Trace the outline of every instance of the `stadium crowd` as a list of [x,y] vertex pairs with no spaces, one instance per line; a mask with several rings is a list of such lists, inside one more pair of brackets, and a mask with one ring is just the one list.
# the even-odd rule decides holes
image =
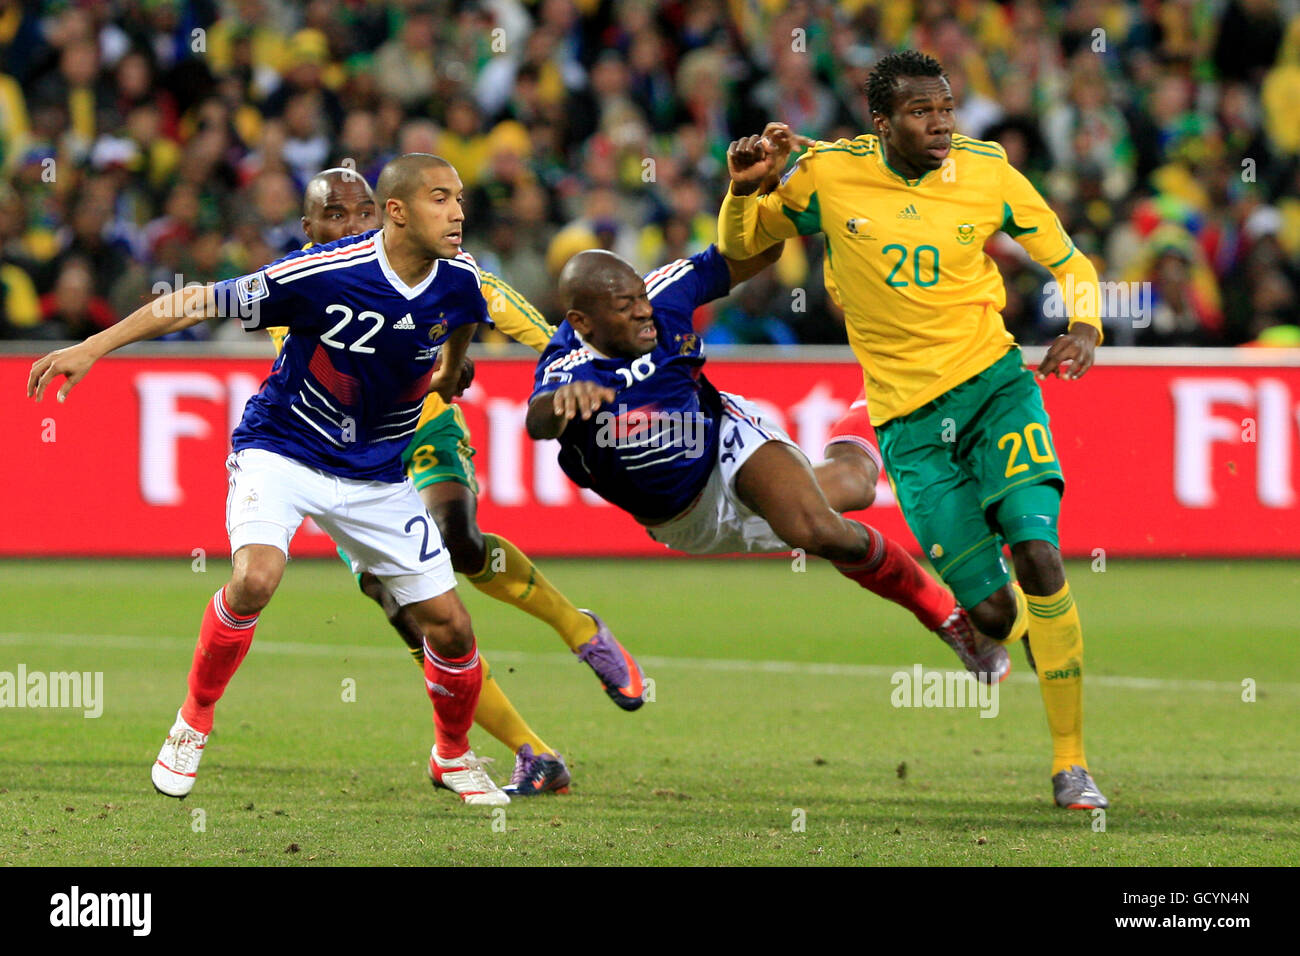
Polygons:
[[[1050,199],[1066,229],[1111,283],[1144,283],[1149,308],[1106,319],[1111,344],[1300,346],[1300,4],[1293,0],[1073,0],[1047,3],[958,0],[535,0],[306,0],[126,0],[38,3],[0,0],[0,338],[76,339],[103,328],[177,282],[207,282],[248,272],[302,245],[301,192],[308,177],[325,166],[352,165],[372,182],[387,158],[409,151],[437,152],[458,167],[467,192],[467,249],[556,320],[554,283],[563,262],[582,248],[609,247],[645,270],[714,242],[729,142],[777,119],[816,139],[851,137],[873,129],[862,89],[873,62],[884,52],[914,46],[942,60],[956,97],[958,131],[1004,144],[1009,158]],[[820,281],[822,239],[789,244],[780,262],[696,319],[708,343],[839,343],[845,334]],[[1049,277],[1001,233],[987,248],[1007,277],[1006,324],[1023,344],[1045,343],[1062,329],[1043,290]],[[234,322],[189,330],[192,337],[225,339],[242,334]]]

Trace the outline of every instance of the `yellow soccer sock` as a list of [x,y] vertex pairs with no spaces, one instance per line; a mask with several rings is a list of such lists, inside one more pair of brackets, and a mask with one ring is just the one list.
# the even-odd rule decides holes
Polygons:
[[482,571],[467,578],[477,589],[491,597],[512,605],[550,625],[573,651],[596,635],[597,626],[592,617],[581,612],[559,592],[518,548],[505,538],[490,534],[483,534],[487,562]]
[[490,665],[480,652],[480,659],[483,671],[483,680],[474,720],[479,726],[508,747],[514,754],[523,744],[530,744],[535,753],[555,753],[552,749],[534,733],[514,707],[496,681],[492,679]]
[[1068,584],[1051,596],[1027,595],[1030,647],[1036,662],[1040,687],[1053,744],[1052,775],[1076,764],[1086,769],[1082,735],[1083,716],[1082,695],[1083,638],[1079,616]]
[[999,642],[1005,646],[1011,646],[1026,636],[1029,629],[1029,609],[1026,596],[1018,582],[1010,582],[1016,598],[1017,609],[1015,618],[1008,635]]
[[424,668],[424,656],[422,647],[417,647],[415,648],[408,648],[408,651],[413,660],[422,672]]

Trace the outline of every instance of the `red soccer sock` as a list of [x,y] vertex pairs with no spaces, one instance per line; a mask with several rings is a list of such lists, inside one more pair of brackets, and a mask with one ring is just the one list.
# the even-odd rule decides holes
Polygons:
[[469,749],[468,732],[472,725],[482,685],[482,670],[475,642],[469,653],[463,657],[451,658],[436,655],[426,638],[424,646],[426,687],[433,704],[437,754],[444,760],[460,756]]
[[247,653],[252,641],[258,615],[240,617],[231,612],[225,600],[223,586],[206,608],[188,679],[189,692],[180,712],[187,724],[204,734],[211,733],[215,703],[222,696],[227,685]]
[[876,594],[900,605],[911,611],[927,630],[935,630],[944,623],[956,607],[956,600],[950,591],[924,571],[915,560],[908,555],[898,543],[884,537],[880,532],[868,525],[864,525],[872,541],[866,561],[853,565],[834,565],[840,573]]

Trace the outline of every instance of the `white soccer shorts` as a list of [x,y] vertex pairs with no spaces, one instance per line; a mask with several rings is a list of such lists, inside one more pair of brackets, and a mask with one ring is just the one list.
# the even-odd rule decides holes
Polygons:
[[449,555],[437,527],[410,481],[395,483],[346,479],[331,475],[284,456],[262,449],[243,449],[227,458],[229,481],[226,520],[232,555],[247,544],[272,545],[289,555],[289,544],[304,518],[310,516],[350,556],[354,573],[368,571],[378,576],[400,606],[422,601],[452,590],[456,582]]
[[766,520],[745,506],[737,496],[735,485],[739,470],[757,449],[768,441],[780,441],[803,453],[782,429],[764,417],[756,405],[740,396],[722,392],[723,414],[718,423],[719,431],[718,459],[701,494],[689,509],[669,522],[645,529],[651,538],[674,550],[692,554],[753,553],[789,550],[789,545],[778,537]]

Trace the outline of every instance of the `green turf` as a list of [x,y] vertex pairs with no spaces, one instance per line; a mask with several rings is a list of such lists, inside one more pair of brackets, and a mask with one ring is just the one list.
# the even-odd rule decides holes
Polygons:
[[[547,574],[577,601],[599,609],[655,680],[655,701],[632,715],[617,710],[548,628],[463,587],[482,644],[507,691],[536,729],[568,757],[575,776],[572,795],[514,801],[500,818],[428,786],[423,767],[433,732],[421,678],[375,609],[336,562],[295,562],[259,626],[253,651],[222,702],[194,794],[182,803],[153,793],[148,769],[181,698],[199,616],[223,573],[221,562],[194,574],[188,557],[174,562],[0,562],[0,671],[103,671],[105,708],[97,720],[69,710],[0,709],[0,862],[8,864],[1106,864],[1294,864],[1299,860],[1300,670],[1293,605],[1300,583],[1297,563],[1111,563],[1104,574],[1076,564],[1070,570],[1088,641],[1087,740],[1095,777],[1114,803],[1099,833],[1090,814],[1053,808],[1048,780],[1050,750],[1039,695],[1017,648],[996,719],[981,719],[975,709],[894,709],[890,673],[916,664],[947,669],[956,659],[904,612],[854,588],[819,561],[800,574],[781,560],[545,561]],[[506,749],[476,730],[471,739],[504,779],[511,763]],[[1256,702],[1241,700],[1245,678],[1257,681]],[[342,700],[347,679],[355,680],[356,702]]]

